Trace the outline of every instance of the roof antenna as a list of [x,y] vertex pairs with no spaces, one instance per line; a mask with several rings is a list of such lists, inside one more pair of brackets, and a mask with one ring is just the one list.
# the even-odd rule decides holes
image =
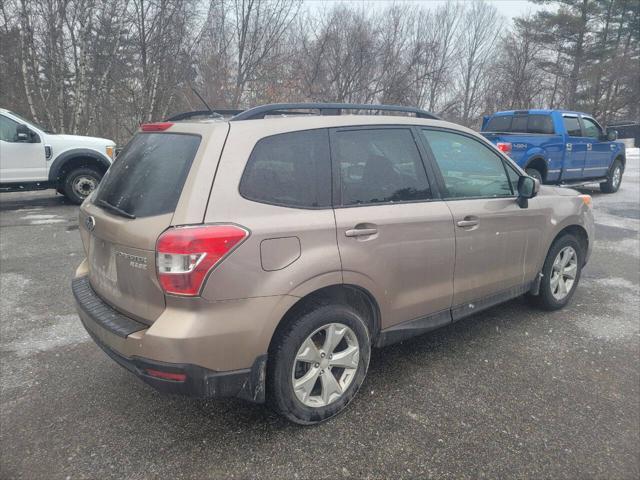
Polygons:
[[195,88],[190,84],[191,85],[189,85],[191,89],[200,100],[205,106],[209,112],[213,114],[214,112]]

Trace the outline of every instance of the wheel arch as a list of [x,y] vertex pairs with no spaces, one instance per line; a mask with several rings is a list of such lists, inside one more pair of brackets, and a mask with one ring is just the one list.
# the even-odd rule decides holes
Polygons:
[[94,150],[88,149],[73,149],[62,153],[55,159],[50,168],[48,176],[49,182],[57,186],[61,185],[67,172],[83,166],[96,168],[101,174],[105,173],[111,164],[107,158]]
[[586,230],[583,226],[576,224],[572,224],[567,226],[566,226],[556,234],[549,246],[549,250],[553,244],[562,236],[566,234],[569,234],[575,237],[583,250],[583,255],[585,255],[585,261],[589,246],[589,238],[588,234]]
[[371,342],[373,346],[381,328],[379,305],[372,294],[361,286],[343,283],[326,286],[313,291],[298,299],[284,314],[277,325],[270,339],[268,351],[271,352],[275,340],[287,327],[291,322],[301,314],[314,306],[336,303],[348,305],[354,308],[363,315],[368,324],[371,336]]
[[621,162],[623,171],[625,170],[626,166],[626,159],[625,155],[621,154],[618,154],[614,159],[612,163],[612,165],[616,162],[614,161],[619,161]]

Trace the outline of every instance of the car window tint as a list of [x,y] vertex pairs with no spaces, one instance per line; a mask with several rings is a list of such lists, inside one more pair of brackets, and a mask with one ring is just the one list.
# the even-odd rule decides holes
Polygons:
[[8,118],[3,115],[0,115],[0,140],[7,142],[17,142],[17,129],[18,123]]
[[258,202],[302,208],[315,208],[331,206],[331,170],[327,129],[319,129],[281,134],[263,138],[254,147],[240,182],[240,194],[246,198]]
[[580,124],[577,117],[563,117],[564,126],[569,136],[575,136],[579,137],[583,135],[582,134]]
[[592,120],[588,118],[582,118],[584,129],[584,136],[592,138],[599,138],[602,134],[600,127]]
[[341,176],[341,191],[342,205],[372,204],[423,200],[431,198],[431,193],[424,167],[410,130],[406,129],[369,129],[363,130],[338,131],[333,138],[333,151]]
[[511,132],[518,133],[527,133],[527,129],[528,115],[519,115],[514,117],[512,123]]
[[483,130],[489,132],[511,132],[512,115],[501,115],[499,116],[495,116],[490,118],[487,124]]
[[552,120],[550,115],[530,114],[532,115],[528,115],[527,132],[537,134],[554,134],[554,129]]
[[513,193],[510,180],[505,171],[502,158],[479,141],[466,136],[450,132],[431,130],[421,130],[429,145],[443,177],[445,188],[444,197],[449,198],[492,197],[511,196]]
[[98,204],[103,201],[137,217],[145,217],[174,212],[201,140],[200,136],[183,134],[165,133],[142,133],[135,136],[116,159],[103,179],[96,193],[94,203]]

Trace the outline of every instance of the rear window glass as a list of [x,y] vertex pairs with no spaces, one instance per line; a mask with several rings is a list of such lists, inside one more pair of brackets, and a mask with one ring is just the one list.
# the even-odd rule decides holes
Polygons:
[[280,134],[264,138],[257,143],[251,154],[240,183],[240,194],[247,199],[263,203],[302,208],[318,208],[331,206],[331,169],[327,130],[320,129]]
[[550,115],[534,114],[527,114],[523,115],[503,115],[490,118],[483,131],[494,132],[526,133],[537,134],[554,134],[554,129],[552,120]]
[[134,137],[117,158],[102,181],[96,195],[94,203],[105,202],[136,217],[145,217],[169,213],[174,211],[201,140],[200,136],[168,133],[141,133]]

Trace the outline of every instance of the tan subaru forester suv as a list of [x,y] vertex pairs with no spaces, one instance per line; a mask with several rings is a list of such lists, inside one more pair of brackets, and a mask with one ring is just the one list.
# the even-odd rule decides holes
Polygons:
[[202,397],[234,396],[268,404],[294,422],[309,425],[340,413],[355,396],[367,373],[371,350],[455,322],[471,314],[524,294],[546,309],[562,308],[571,299],[591,250],[594,228],[590,197],[568,189],[540,185],[480,135],[415,108],[380,105],[316,104],[263,105],[228,117],[197,119],[184,114],[165,122],[145,124],[117,158],[97,190],[81,205],[80,230],[87,259],[78,267],[72,286],[80,318],[93,339],[111,358],[160,391]]

